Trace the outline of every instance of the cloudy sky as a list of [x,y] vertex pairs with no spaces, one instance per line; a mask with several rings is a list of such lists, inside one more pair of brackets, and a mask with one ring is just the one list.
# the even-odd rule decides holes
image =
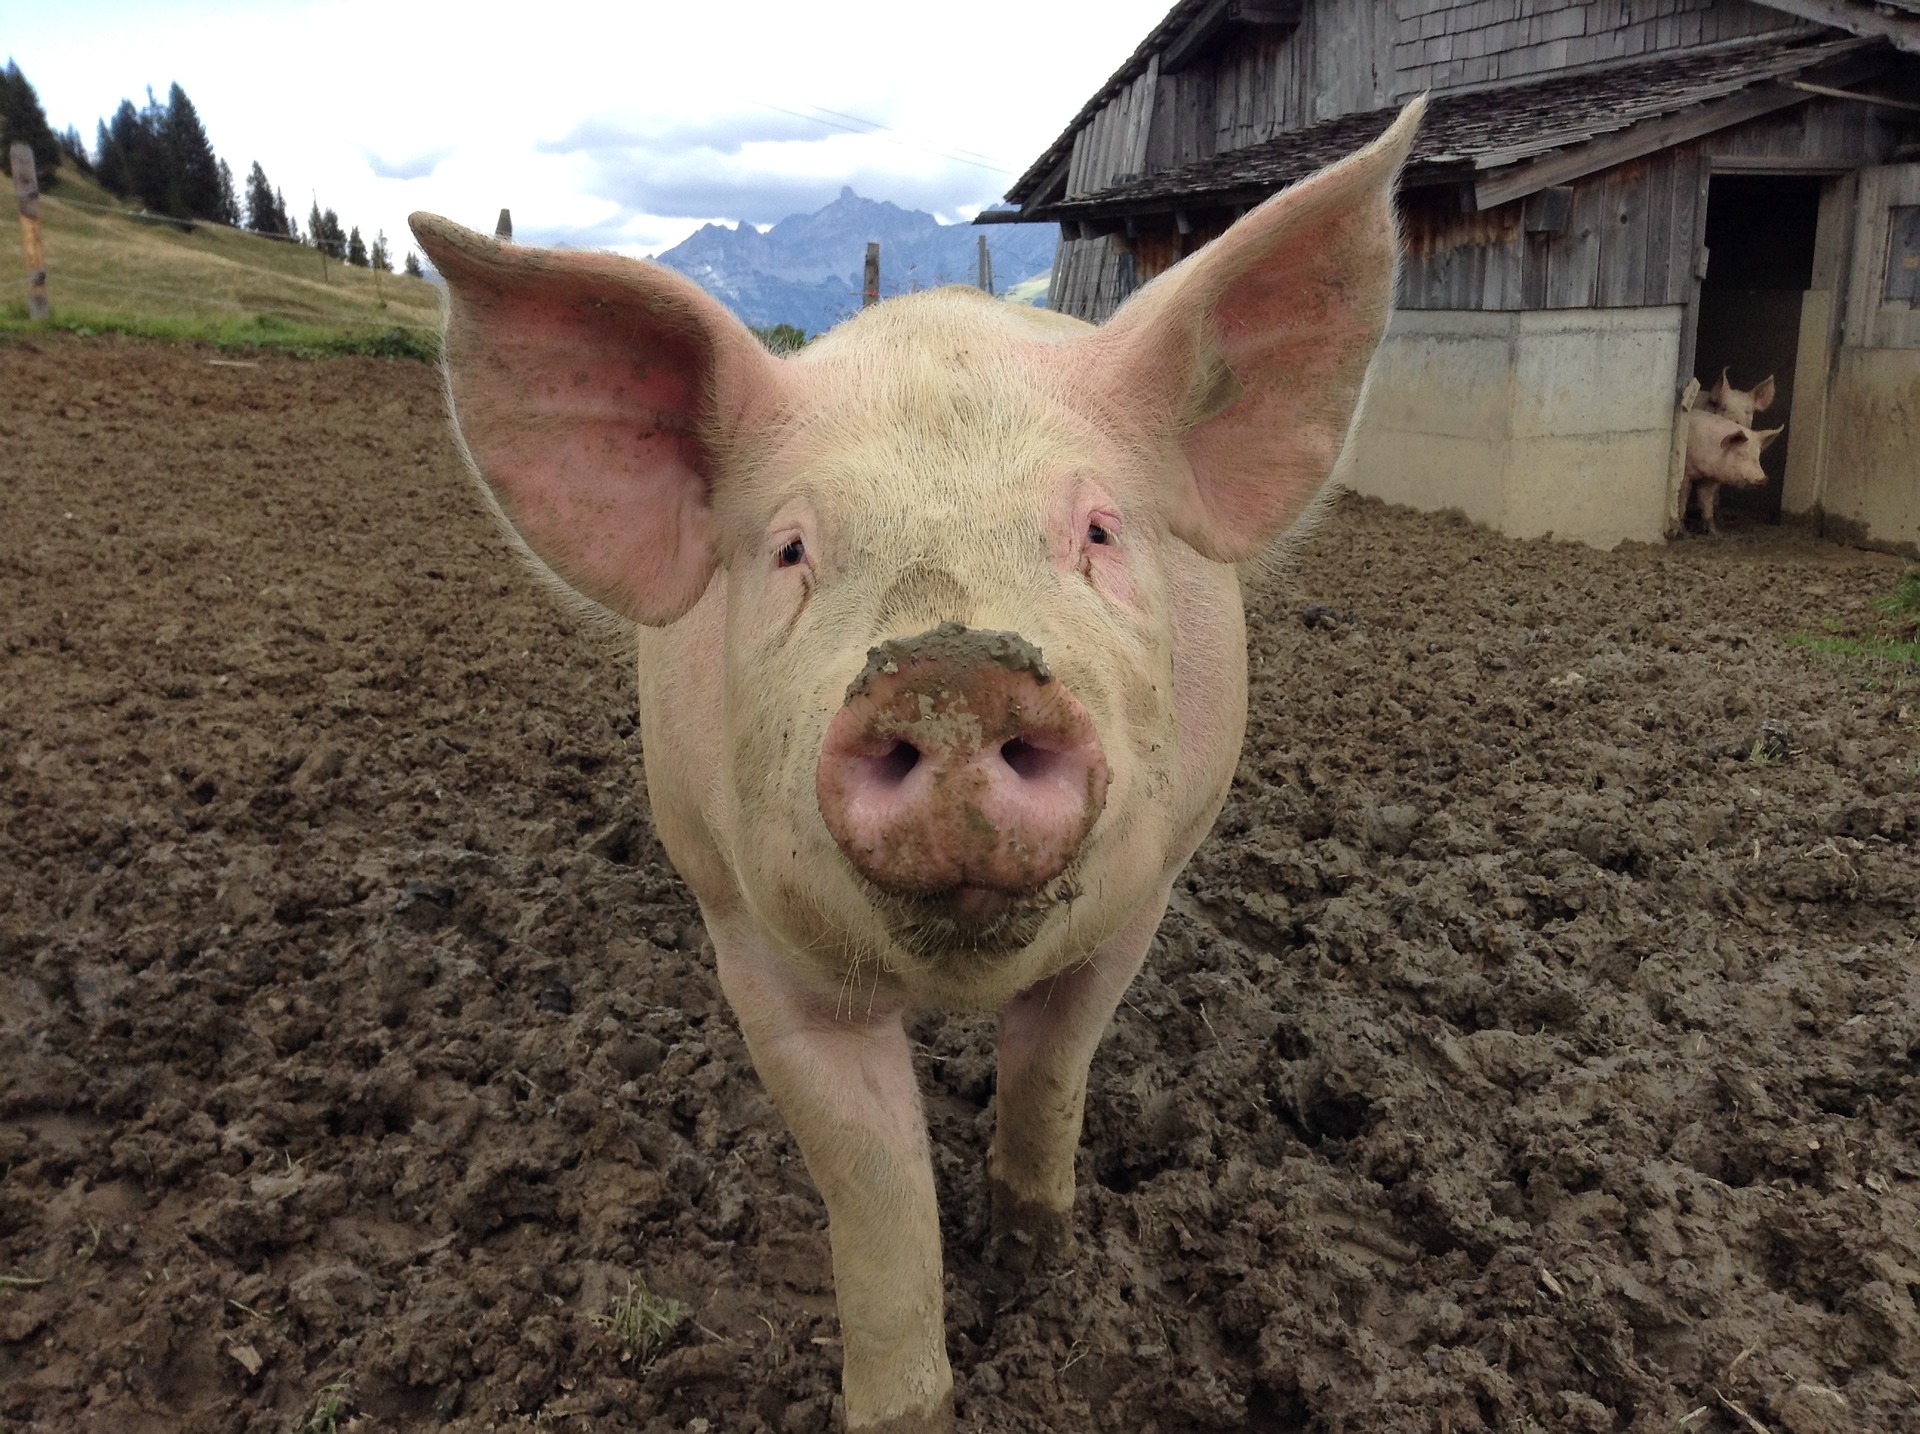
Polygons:
[[551,0],[537,6],[206,0],[63,0],[12,6],[1,41],[36,87],[55,129],[76,125],[88,142],[121,99],[182,84],[239,183],[258,159],[303,226],[314,196],[369,237],[382,228],[403,253],[406,214],[423,207],[490,231],[500,206],[512,207],[518,239],[655,253],[709,221],[765,223],[830,202],[842,187],[957,220],[998,199],[1168,8],[1172,0],[974,0],[970,5],[876,5],[845,0],[719,0],[672,4]]

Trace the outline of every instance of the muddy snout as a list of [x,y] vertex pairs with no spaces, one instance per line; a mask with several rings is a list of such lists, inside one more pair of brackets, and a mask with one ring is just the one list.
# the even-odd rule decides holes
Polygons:
[[818,803],[830,832],[855,867],[880,888],[902,896],[943,897],[962,915],[975,905],[983,918],[1004,901],[1036,892],[1065,871],[1104,806],[1110,771],[1087,709],[1051,674],[1038,649],[1013,633],[972,630],[947,622],[935,629],[875,647],[826,734],[817,774]]

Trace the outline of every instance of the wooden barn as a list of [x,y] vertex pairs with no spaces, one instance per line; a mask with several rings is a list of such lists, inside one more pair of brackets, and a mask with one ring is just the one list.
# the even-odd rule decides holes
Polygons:
[[1114,75],[983,222],[1054,220],[1062,228],[1049,298],[1054,308],[1099,322],[1138,285],[1217,235],[1246,209],[1379,134],[1402,102],[1424,91],[1434,98],[1400,194],[1406,249],[1398,307],[1343,466],[1350,487],[1428,510],[1454,508],[1512,535],[1554,534],[1606,546],[1675,532],[1688,380],[1711,384],[1726,365],[1738,387],[1775,375],[1779,397],[1762,421],[1788,427],[1767,455],[1770,487],[1724,497],[1723,511],[1810,517],[1847,540],[1920,552],[1920,0],[1180,0]]

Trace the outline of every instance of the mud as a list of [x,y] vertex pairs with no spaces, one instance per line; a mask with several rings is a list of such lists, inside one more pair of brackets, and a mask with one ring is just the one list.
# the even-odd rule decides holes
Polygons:
[[[0,792],[0,1427],[14,1432],[385,1429],[816,1431],[833,1420],[837,1354],[822,1210],[719,998],[698,917],[648,829],[625,661],[518,568],[458,476],[429,370],[376,359],[231,367],[198,350],[51,339],[0,348]],[[985,1267],[991,1030],[930,1015],[916,1025],[946,1225],[951,1338],[963,1428],[986,1431],[1920,1430],[1919,695],[1911,673],[1807,651],[1788,635],[1866,622],[1901,565],[1774,528],[1605,555],[1348,502],[1254,599],[1254,721],[1234,792],[1093,1069],[1073,1267],[1008,1291]],[[620,1316],[633,1279],[687,1306],[657,1347]]]

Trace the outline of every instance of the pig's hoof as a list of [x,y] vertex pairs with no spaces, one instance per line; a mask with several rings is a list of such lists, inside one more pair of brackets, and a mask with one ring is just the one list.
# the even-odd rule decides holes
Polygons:
[[1075,1252],[1071,1210],[1057,1210],[1034,1201],[1020,1199],[999,1182],[990,1179],[991,1227],[987,1255],[990,1263],[1015,1277],[1024,1277],[1037,1269],[1054,1268],[1069,1261]]
[[848,1434],[955,1434],[957,1425],[950,1391],[938,1407],[921,1412],[905,1413],[884,1417],[876,1422],[856,1423],[848,1422]]

